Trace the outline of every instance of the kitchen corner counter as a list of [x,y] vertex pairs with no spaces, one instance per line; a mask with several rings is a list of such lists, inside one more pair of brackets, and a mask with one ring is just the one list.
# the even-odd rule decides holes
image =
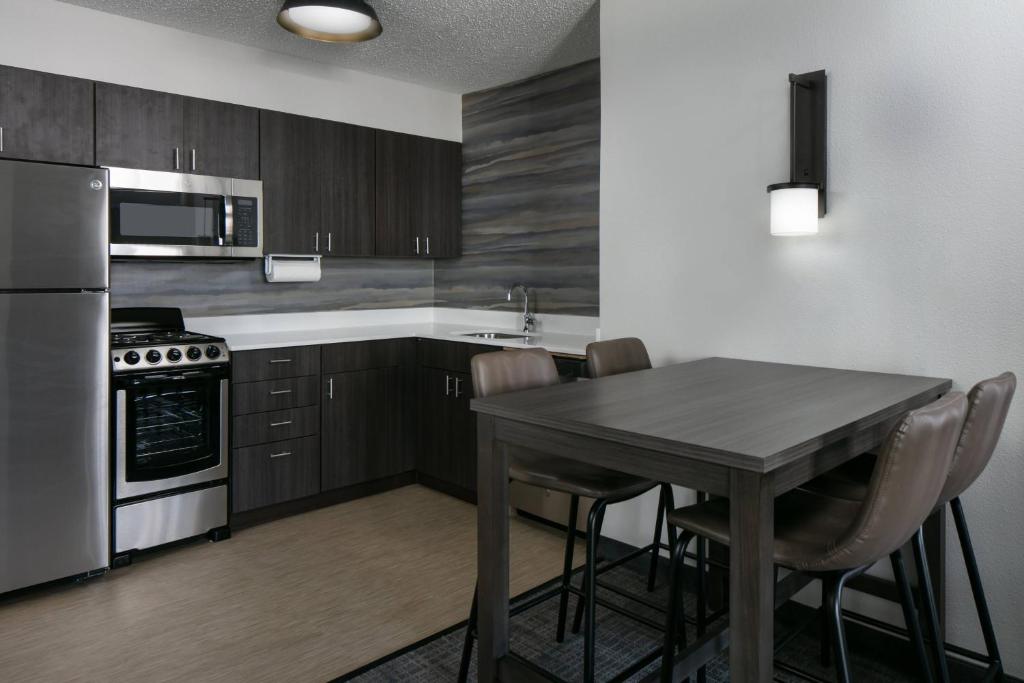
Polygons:
[[232,351],[379,340],[412,337],[495,346],[499,348],[544,348],[553,353],[584,356],[587,343],[594,341],[599,319],[577,316],[539,315],[537,328],[525,342],[520,339],[491,339],[466,336],[466,333],[490,331],[519,335],[521,328],[521,316],[515,313],[459,309],[420,308],[408,309],[227,316],[187,319],[188,329],[223,337]]

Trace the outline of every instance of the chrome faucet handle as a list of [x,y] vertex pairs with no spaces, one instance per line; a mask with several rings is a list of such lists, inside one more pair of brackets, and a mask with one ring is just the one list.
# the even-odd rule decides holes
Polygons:
[[536,318],[534,314],[529,312],[525,312],[523,318],[524,316],[524,323],[523,332],[526,333],[534,331],[536,323]]

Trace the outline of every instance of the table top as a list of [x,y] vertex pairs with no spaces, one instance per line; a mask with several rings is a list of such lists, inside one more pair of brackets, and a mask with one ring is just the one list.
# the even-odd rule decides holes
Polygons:
[[826,368],[724,358],[709,358],[665,367],[473,400],[472,407],[478,413],[683,456],[698,457],[741,469],[768,472],[872,426],[891,419],[950,390],[950,379]]

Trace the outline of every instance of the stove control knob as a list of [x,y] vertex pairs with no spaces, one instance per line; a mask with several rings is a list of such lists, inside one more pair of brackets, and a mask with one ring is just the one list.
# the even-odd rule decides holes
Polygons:
[[217,359],[221,354],[220,348],[214,345],[209,345],[206,350],[206,356],[211,359]]
[[159,363],[162,357],[161,352],[155,349],[150,349],[146,354],[146,360],[151,364],[155,364]]
[[191,346],[187,349],[186,354],[187,358],[191,361],[199,361],[202,357],[202,350],[195,346]]
[[136,365],[140,360],[140,356],[135,350],[131,350],[124,354],[124,362],[130,365]]
[[182,352],[177,348],[172,348],[167,351],[166,356],[169,361],[175,363],[179,362],[182,358]]

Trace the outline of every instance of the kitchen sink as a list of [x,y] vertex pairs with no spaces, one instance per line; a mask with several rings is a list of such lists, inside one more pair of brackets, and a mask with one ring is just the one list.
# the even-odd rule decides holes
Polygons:
[[530,339],[529,335],[503,332],[485,331],[480,332],[464,333],[458,336],[462,336],[486,339]]

